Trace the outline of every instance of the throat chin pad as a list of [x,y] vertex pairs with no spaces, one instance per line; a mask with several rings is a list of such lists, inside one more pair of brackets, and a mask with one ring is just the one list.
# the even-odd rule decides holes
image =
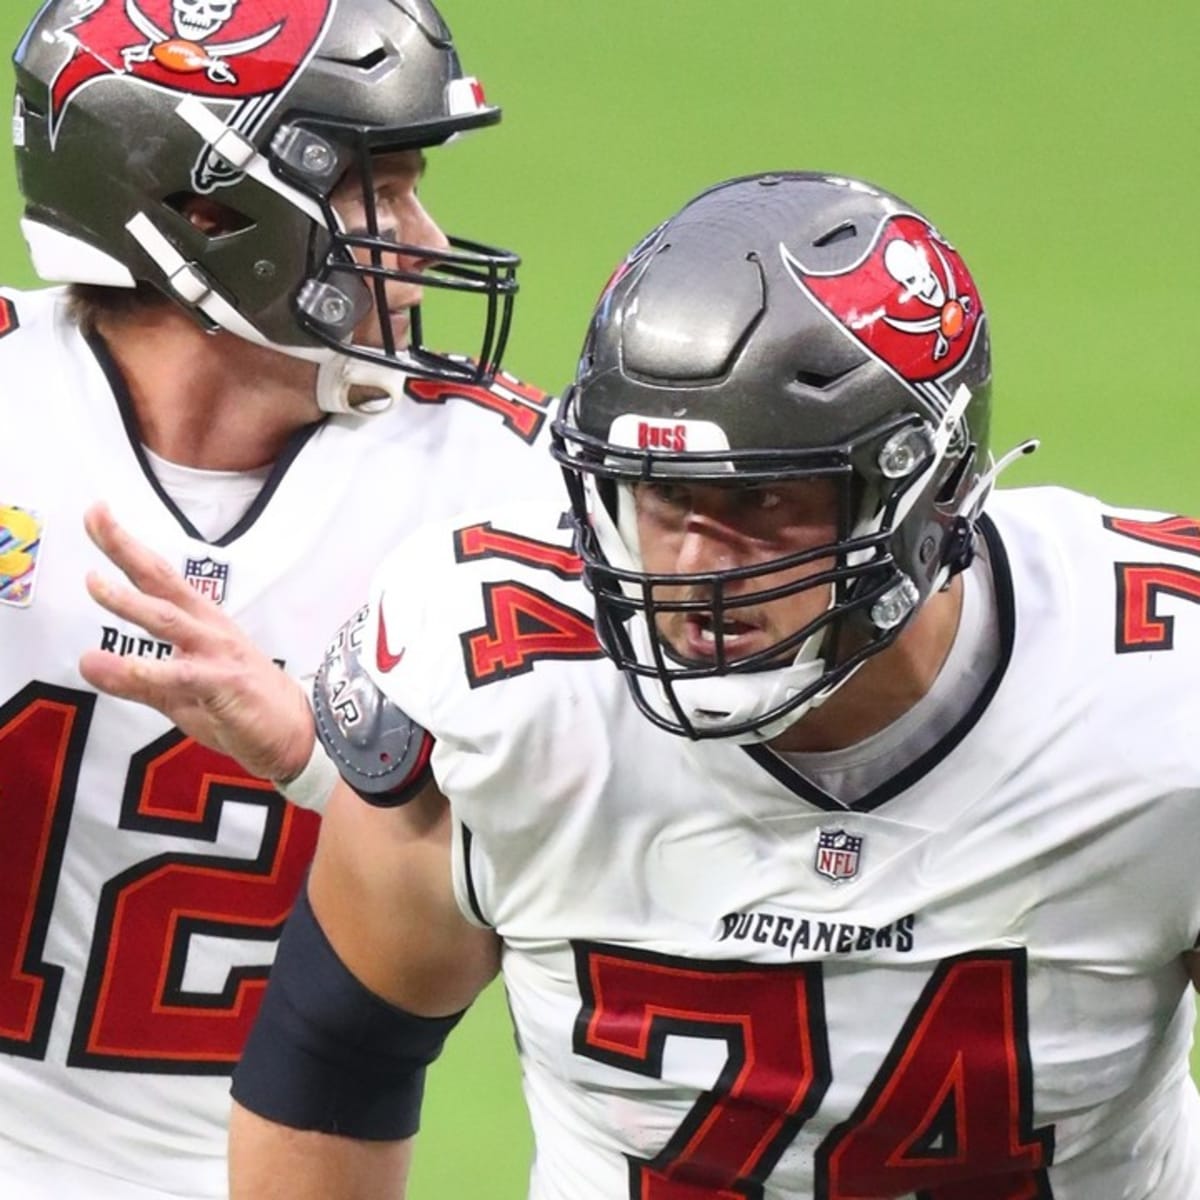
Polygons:
[[407,374],[394,366],[367,362],[334,353],[320,363],[316,383],[316,398],[323,412],[364,415],[374,415],[387,411],[402,396]]
[[[732,744],[759,744],[773,739],[830,697],[853,672],[808,697],[770,720],[767,715],[815,686],[827,671],[821,650],[826,639],[824,629],[806,640],[790,664],[769,670],[669,681],[638,675],[636,684],[644,700],[656,713],[674,724],[681,720],[670,700],[672,693],[687,723],[701,736],[721,737],[720,729],[763,720],[743,732],[723,735]],[[648,665],[655,661],[651,634],[644,614],[638,612],[629,621],[629,634],[636,660]]]

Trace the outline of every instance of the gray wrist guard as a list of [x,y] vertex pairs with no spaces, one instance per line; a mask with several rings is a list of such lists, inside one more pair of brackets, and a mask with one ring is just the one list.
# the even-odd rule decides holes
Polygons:
[[398,806],[413,798],[430,778],[429,760],[434,738],[381,692],[361,663],[360,650],[368,609],[364,607],[342,627],[316,674],[312,694],[316,733],[345,782],[370,804],[387,807]]

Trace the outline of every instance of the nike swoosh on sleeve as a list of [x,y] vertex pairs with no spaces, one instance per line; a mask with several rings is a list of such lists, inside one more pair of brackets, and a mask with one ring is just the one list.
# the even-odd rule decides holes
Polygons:
[[379,606],[379,614],[377,634],[376,653],[377,666],[381,672],[387,673],[394,669],[402,660],[406,651],[406,647],[402,647],[399,653],[393,654],[389,648],[383,608],[383,597],[381,596]]

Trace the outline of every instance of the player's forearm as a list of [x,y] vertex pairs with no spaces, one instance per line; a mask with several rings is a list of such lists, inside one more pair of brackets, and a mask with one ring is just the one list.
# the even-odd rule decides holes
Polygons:
[[229,1145],[230,1200],[370,1200],[404,1200],[413,1140],[389,1141],[368,1141],[293,1129],[265,1119],[235,1103],[231,1122]]

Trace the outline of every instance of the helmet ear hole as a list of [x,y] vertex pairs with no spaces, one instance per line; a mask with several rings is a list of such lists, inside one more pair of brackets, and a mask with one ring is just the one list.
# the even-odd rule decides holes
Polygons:
[[244,213],[210,197],[191,192],[177,192],[165,198],[163,202],[167,207],[182,217],[195,229],[210,239],[215,239],[244,231],[253,227],[256,222]]
[[977,458],[977,445],[972,443],[946,478],[935,499],[935,503],[939,505],[947,505],[953,502],[962,489],[964,479],[972,470]]

